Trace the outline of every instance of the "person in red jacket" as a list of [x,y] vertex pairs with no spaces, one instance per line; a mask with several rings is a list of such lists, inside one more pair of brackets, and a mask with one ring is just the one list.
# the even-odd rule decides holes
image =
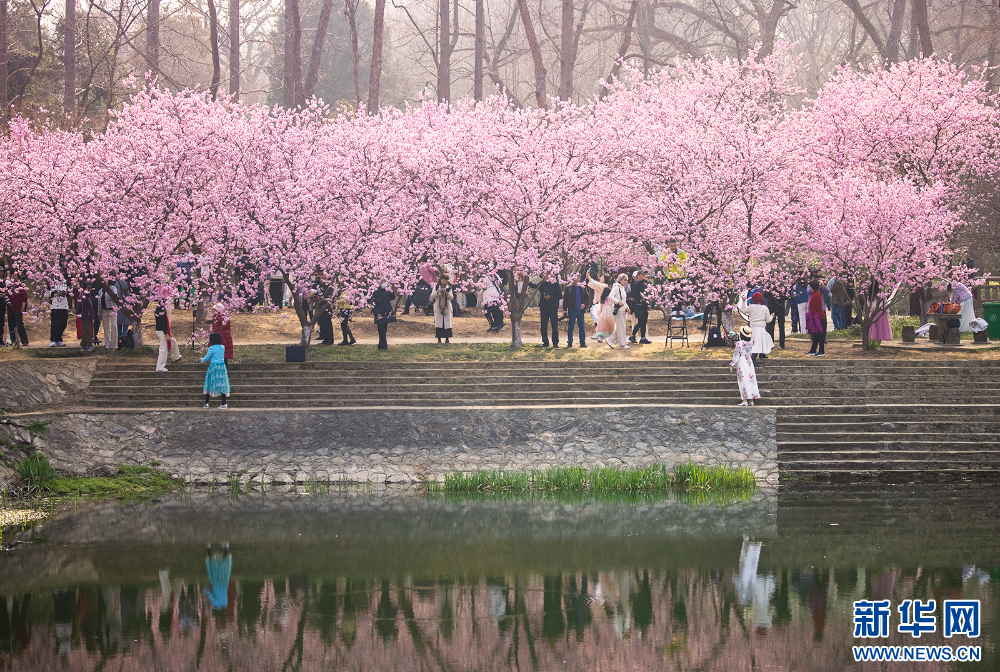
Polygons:
[[27,287],[15,276],[7,288],[5,300],[6,305],[9,330],[11,339],[16,347],[18,336],[23,347],[29,345],[28,339],[23,320],[23,311],[27,308],[28,302]]
[[812,290],[808,303],[806,318],[806,327],[811,336],[811,350],[805,354],[821,357],[825,355],[825,347],[827,327],[827,318],[824,300],[820,291],[818,281],[812,280],[808,285]]
[[226,364],[234,358],[234,349],[230,326],[230,319],[226,313],[223,305],[220,303],[214,306],[214,311],[212,325],[212,332],[219,333],[221,337],[225,352],[225,362]]

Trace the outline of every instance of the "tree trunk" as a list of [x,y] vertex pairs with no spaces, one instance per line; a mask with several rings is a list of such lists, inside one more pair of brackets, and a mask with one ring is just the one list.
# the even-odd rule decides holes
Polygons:
[[633,29],[638,7],[638,0],[633,0],[629,10],[624,31],[623,40],[614,64],[608,76],[601,85],[599,95],[599,99],[603,99],[610,90],[613,80],[618,76],[625,56],[630,46]]
[[878,30],[865,13],[858,0],[842,0],[852,12],[858,22],[862,25],[874,44],[880,55],[884,58],[886,53],[886,47]]
[[931,35],[929,27],[928,13],[926,0],[912,0],[912,10],[915,20],[920,42],[921,53],[924,57],[928,57],[934,54],[932,44]]
[[311,51],[309,64],[303,90],[303,100],[309,100],[315,95],[315,88],[317,84],[325,40],[328,30],[330,17],[332,13],[333,0],[324,0],[322,6],[316,33]]
[[546,83],[546,71],[539,43],[533,27],[526,0],[517,0],[517,7],[522,20],[533,61],[536,87],[535,94],[538,107],[542,109],[547,109]]
[[240,54],[239,50],[240,44],[240,18],[239,11],[240,7],[239,0],[229,0],[229,93],[235,102],[239,100],[240,82]]
[[160,47],[159,29],[160,23],[160,9],[159,0],[148,0],[146,28],[146,55],[148,70],[155,78],[159,72],[158,68]]
[[890,21],[890,29],[886,45],[886,64],[891,65],[898,62],[902,27],[906,4],[905,0],[894,0]]
[[302,85],[301,68],[301,21],[298,0],[285,0],[285,37],[284,41],[285,49],[283,68],[283,105],[287,108],[293,108],[300,104],[300,97]]
[[573,67],[575,59],[574,48],[574,0],[562,0],[561,7],[560,66],[559,99],[570,102],[573,92]]
[[[474,56],[475,60],[474,69],[474,100],[482,100],[483,96],[483,77],[485,54],[485,13],[484,0],[476,0],[475,19],[475,37]],[[0,0],[1,3],[6,0]]]
[[213,70],[212,80],[209,88],[214,101],[217,97],[218,91],[221,79],[220,55],[219,48],[217,8],[216,10],[215,0],[208,0],[208,7],[210,26],[210,46],[212,58]]
[[508,309],[510,313],[511,327],[511,348],[519,348],[523,346],[522,337],[522,321],[525,304],[523,295],[517,298],[511,297],[508,302]]
[[75,51],[76,41],[76,15],[75,0],[66,0],[65,6],[64,39],[64,61],[65,69],[64,92],[64,109],[67,113],[71,113],[75,110],[76,67]]
[[7,0],[0,0],[0,131],[5,130],[8,111],[8,95],[7,91],[8,67],[8,34],[9,30]]
[[355,91],[355,109],[359,108],[361,103],[360,84],[360,64],[359,39],[356,18],[356,13],[360,0],[345,0],[346,13],[348,18],[351,39],[352,53],[353,74]]
[[450,102],[450,51],[451,39],[450,16],[450,5],[448,0],[439,0],[439,48],[437,94],[437,101]]
[[372,57],[370,71],[368,101],[367,105],[369,113],[377,112],[379,108],[380,80],[382,67],[385,5],[385,0],[376,0],[374,11],[374,23]]

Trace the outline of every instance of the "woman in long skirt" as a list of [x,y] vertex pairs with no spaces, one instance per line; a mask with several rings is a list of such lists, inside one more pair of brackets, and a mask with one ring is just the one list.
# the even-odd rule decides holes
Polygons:
[[604,275],[602,283],[592,279],[588,273],[586,277],[587,285],[594,291],[595,303],[601,306],[598,316],[595,337],[601,343],[615,331],[615,325],[613,311],[613,304],[610,298],[612,278],[608,275]]
[[222,337],[218,332],[212,332],[209,338],[210,347],[201,362],[210,362],[207,371],[204,385],[205,401],[204,408],[209,408],[210,397],[221,396],[222,403],[219,410],[228,410],[227,397],[231,391],[225,360],[225,350]]
[[975,319],[973,294],[964,283],[955,283],[949,286],[952,293],[952,302],[957,303],[961,305],[961,311],[959,315],[961,322],[959,329],[962,333],[972,332],[971,323]]
[[740,340],[735,345],[733,358],[730,363],[730,372],[735,366],[738,379],[738,383],[742,401],[739,406],[753,406],[753,401],[760,398],[760,394],[755,371],[755,367],[751,355],[753,346],[752,341],[752,332],[749,326],[743,326],[740,332]]

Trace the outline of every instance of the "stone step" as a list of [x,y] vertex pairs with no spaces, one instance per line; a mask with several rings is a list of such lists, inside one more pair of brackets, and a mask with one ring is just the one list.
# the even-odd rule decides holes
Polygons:
[[938,446],[945,448],[961,446],[980,446],[985,447],[997,441],[998,437],[997,433],[972,433],[958,432],[945,435],[940,434],[914,433],[893,434],[883,433],[846,433],[831,431],[825,431],[820,427],[815,432],[803,433],[790,433],[778,431],[775,438],[780,448],[795,445],[836,446],[847,445],[913,446],[917,445]]
[[964,472],[968,471],[989,472],[1000,472],[1000,460],[994,463],[957,463],[951,460],[910,460],[882,461],[876,462],[870,459],[860,458],[822,461],[818,460],[790,460],[781,462],[781,471],[786,472],[827,472],[831,471],[848,472],[914,472],[919,473],[936,472]]
[[980,462],[995,462],[1000,466],[1000,444],[993,443],[991,447],[980,450],[928,449],[919,449],[909,445],[896,449],[883,450],[858,447],[854,449],[831,448],[827,450],[787,450],[779,446],[779,460],[813,462],[820,461],[868,459],[883,462],[930,460],[953,460],[957,463]]
[[890,455],[912,451],[934,454],[975,454],[1000,450],[1000,442],[996,441],[975,442],[975,440],[942,442],[938,441],[845,441],[827,440],[821,435],[816,435],[809,441],[778,441],[779,456],[790,453],[817,455],[821,456],[831,452],[852,452],[879,453],[883,455]]

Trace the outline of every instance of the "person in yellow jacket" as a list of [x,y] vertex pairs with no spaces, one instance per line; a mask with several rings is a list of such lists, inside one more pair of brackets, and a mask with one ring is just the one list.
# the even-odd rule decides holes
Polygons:
[[669,256],[674,256],[675,260],[667,265],[667,279],[676,279],[684,277],[686,272],[682,269],[689,256],[687,252],[679,248],[678,243],[676,239],[670,239],[668,242],[669,253],[664,252],[661,257],[661,261],[666,261]]

